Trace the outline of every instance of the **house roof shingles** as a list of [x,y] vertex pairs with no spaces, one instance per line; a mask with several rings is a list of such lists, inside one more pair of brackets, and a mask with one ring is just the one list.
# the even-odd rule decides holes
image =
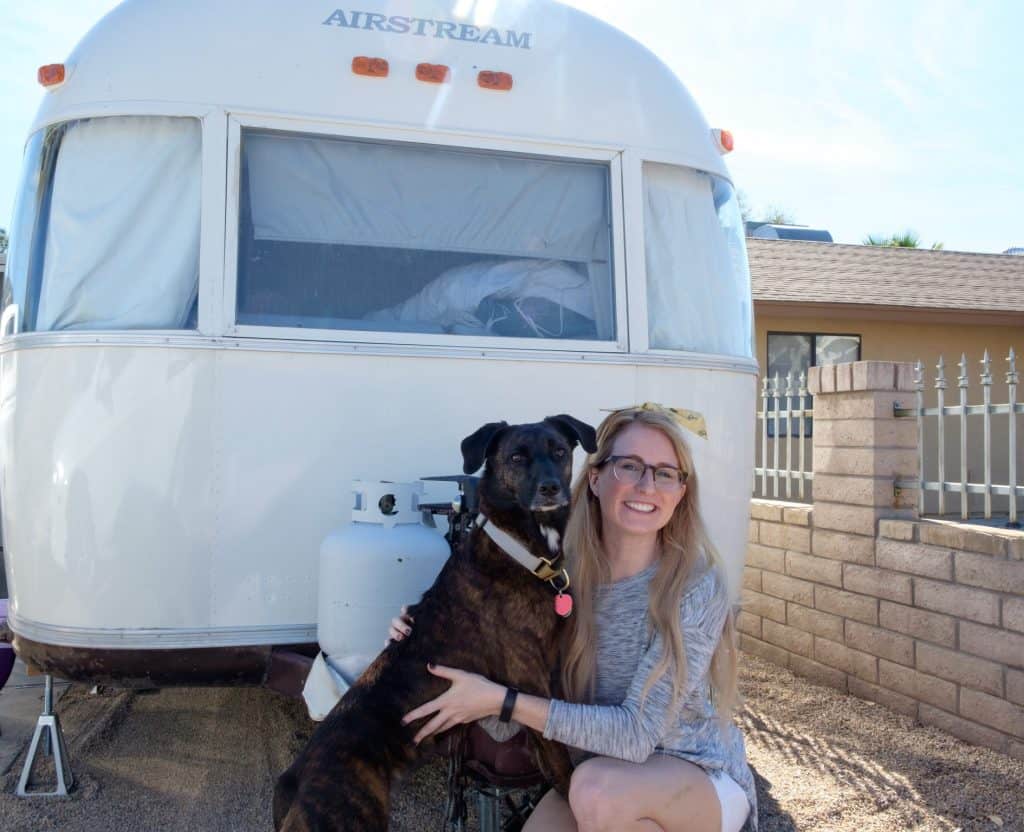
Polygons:
[[1002,312],[1024,312],[1024,257],[1010,255],[969,253],[900,248],[747,238],[754,301],[841,304],[933,309],[951,309]]

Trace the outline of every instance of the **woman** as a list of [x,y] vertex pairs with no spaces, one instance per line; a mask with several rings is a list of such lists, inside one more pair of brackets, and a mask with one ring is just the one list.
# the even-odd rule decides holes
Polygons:
[[[741,736],[729,717],[736,699],[736,662],[731,605],[718,555],[707,539],[698,511],[698,486],[691,455],[674,411],[658,406],[646,405],[613,412],[597,430],[598,447],[573,488],[571,514],[565,536],[576,609],[569,621],[562,663],[562,681],[568,702],[520,694],[512,702],[512,719],[590,755],[573,773],[568,800],[549,790],[529,819],[524,832],[597,832],[738,832],[741,828],[756,830],[756,795]],[[403,723],[429,717],[416,735],[416,742],[455,725],[498,715],[514,694],[479,675],[439,666],[429,670],[453,683],[444,694],[406,714]],[[394,620],[391,635],[398,639],[411,632],[408,618]]]

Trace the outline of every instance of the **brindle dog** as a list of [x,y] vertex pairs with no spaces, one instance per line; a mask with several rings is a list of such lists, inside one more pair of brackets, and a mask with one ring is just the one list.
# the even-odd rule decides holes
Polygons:
[[[328,715],[290,768],[279,778],[274,797],[274,827],[281,832],[375,831],[388,829],[390,789],[394,778],[422,757],[435,740],[414,746],[413,739],[422,722],[402,726],[402,715],[443,693],[450,683],[427,672],[427,662],[468,670],[531,694],[549,697],[555,692],[555,669],[561,620],[554,610],[554,590],[501,550],[477,527],[464,544],[449,558],[433,585],[409,611],[416,621],[411,637],[389,644]],[[597,449],[593,427],[561,414],[538,423],[510,426],[503,422],[486,424],[462,442],[465,472],[469,475],[485,465],[479,488],[480,510],[490,521],[519,539],[534,555],[551,559],[560,555],[560,542],[568,516],[572,450],[579,443],[590,453]],[[530,730],[531,749],[539,769],[561,794],[567,794],[571,765],[565,748]]]

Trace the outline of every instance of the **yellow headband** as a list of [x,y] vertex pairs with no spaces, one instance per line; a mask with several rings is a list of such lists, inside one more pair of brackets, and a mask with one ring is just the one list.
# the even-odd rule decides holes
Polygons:
[[672,408],[653,402],[645,402],[642,404],[624,408],[606,409],[602,412],[613,413],[628,410],[641,410],[657,412],[664,412],[670,414],[680,426],[702,438],[707,439],[708,435],[704,416],[700,412],[678,408]]

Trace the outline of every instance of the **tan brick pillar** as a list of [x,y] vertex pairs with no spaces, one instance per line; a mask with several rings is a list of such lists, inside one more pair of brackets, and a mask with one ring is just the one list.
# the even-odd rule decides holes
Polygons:
[[813,443],[813,554],[873,566],[878,522],[884,518],[916,518],[916,490],[893,491],[895,479],[916,479],[919,475],[917,451],[918,433],[916,418],[895,418],[893,406],[914,407],[913,364],[898,362],[864,361],[810,368],[807,388],[814,398]]

